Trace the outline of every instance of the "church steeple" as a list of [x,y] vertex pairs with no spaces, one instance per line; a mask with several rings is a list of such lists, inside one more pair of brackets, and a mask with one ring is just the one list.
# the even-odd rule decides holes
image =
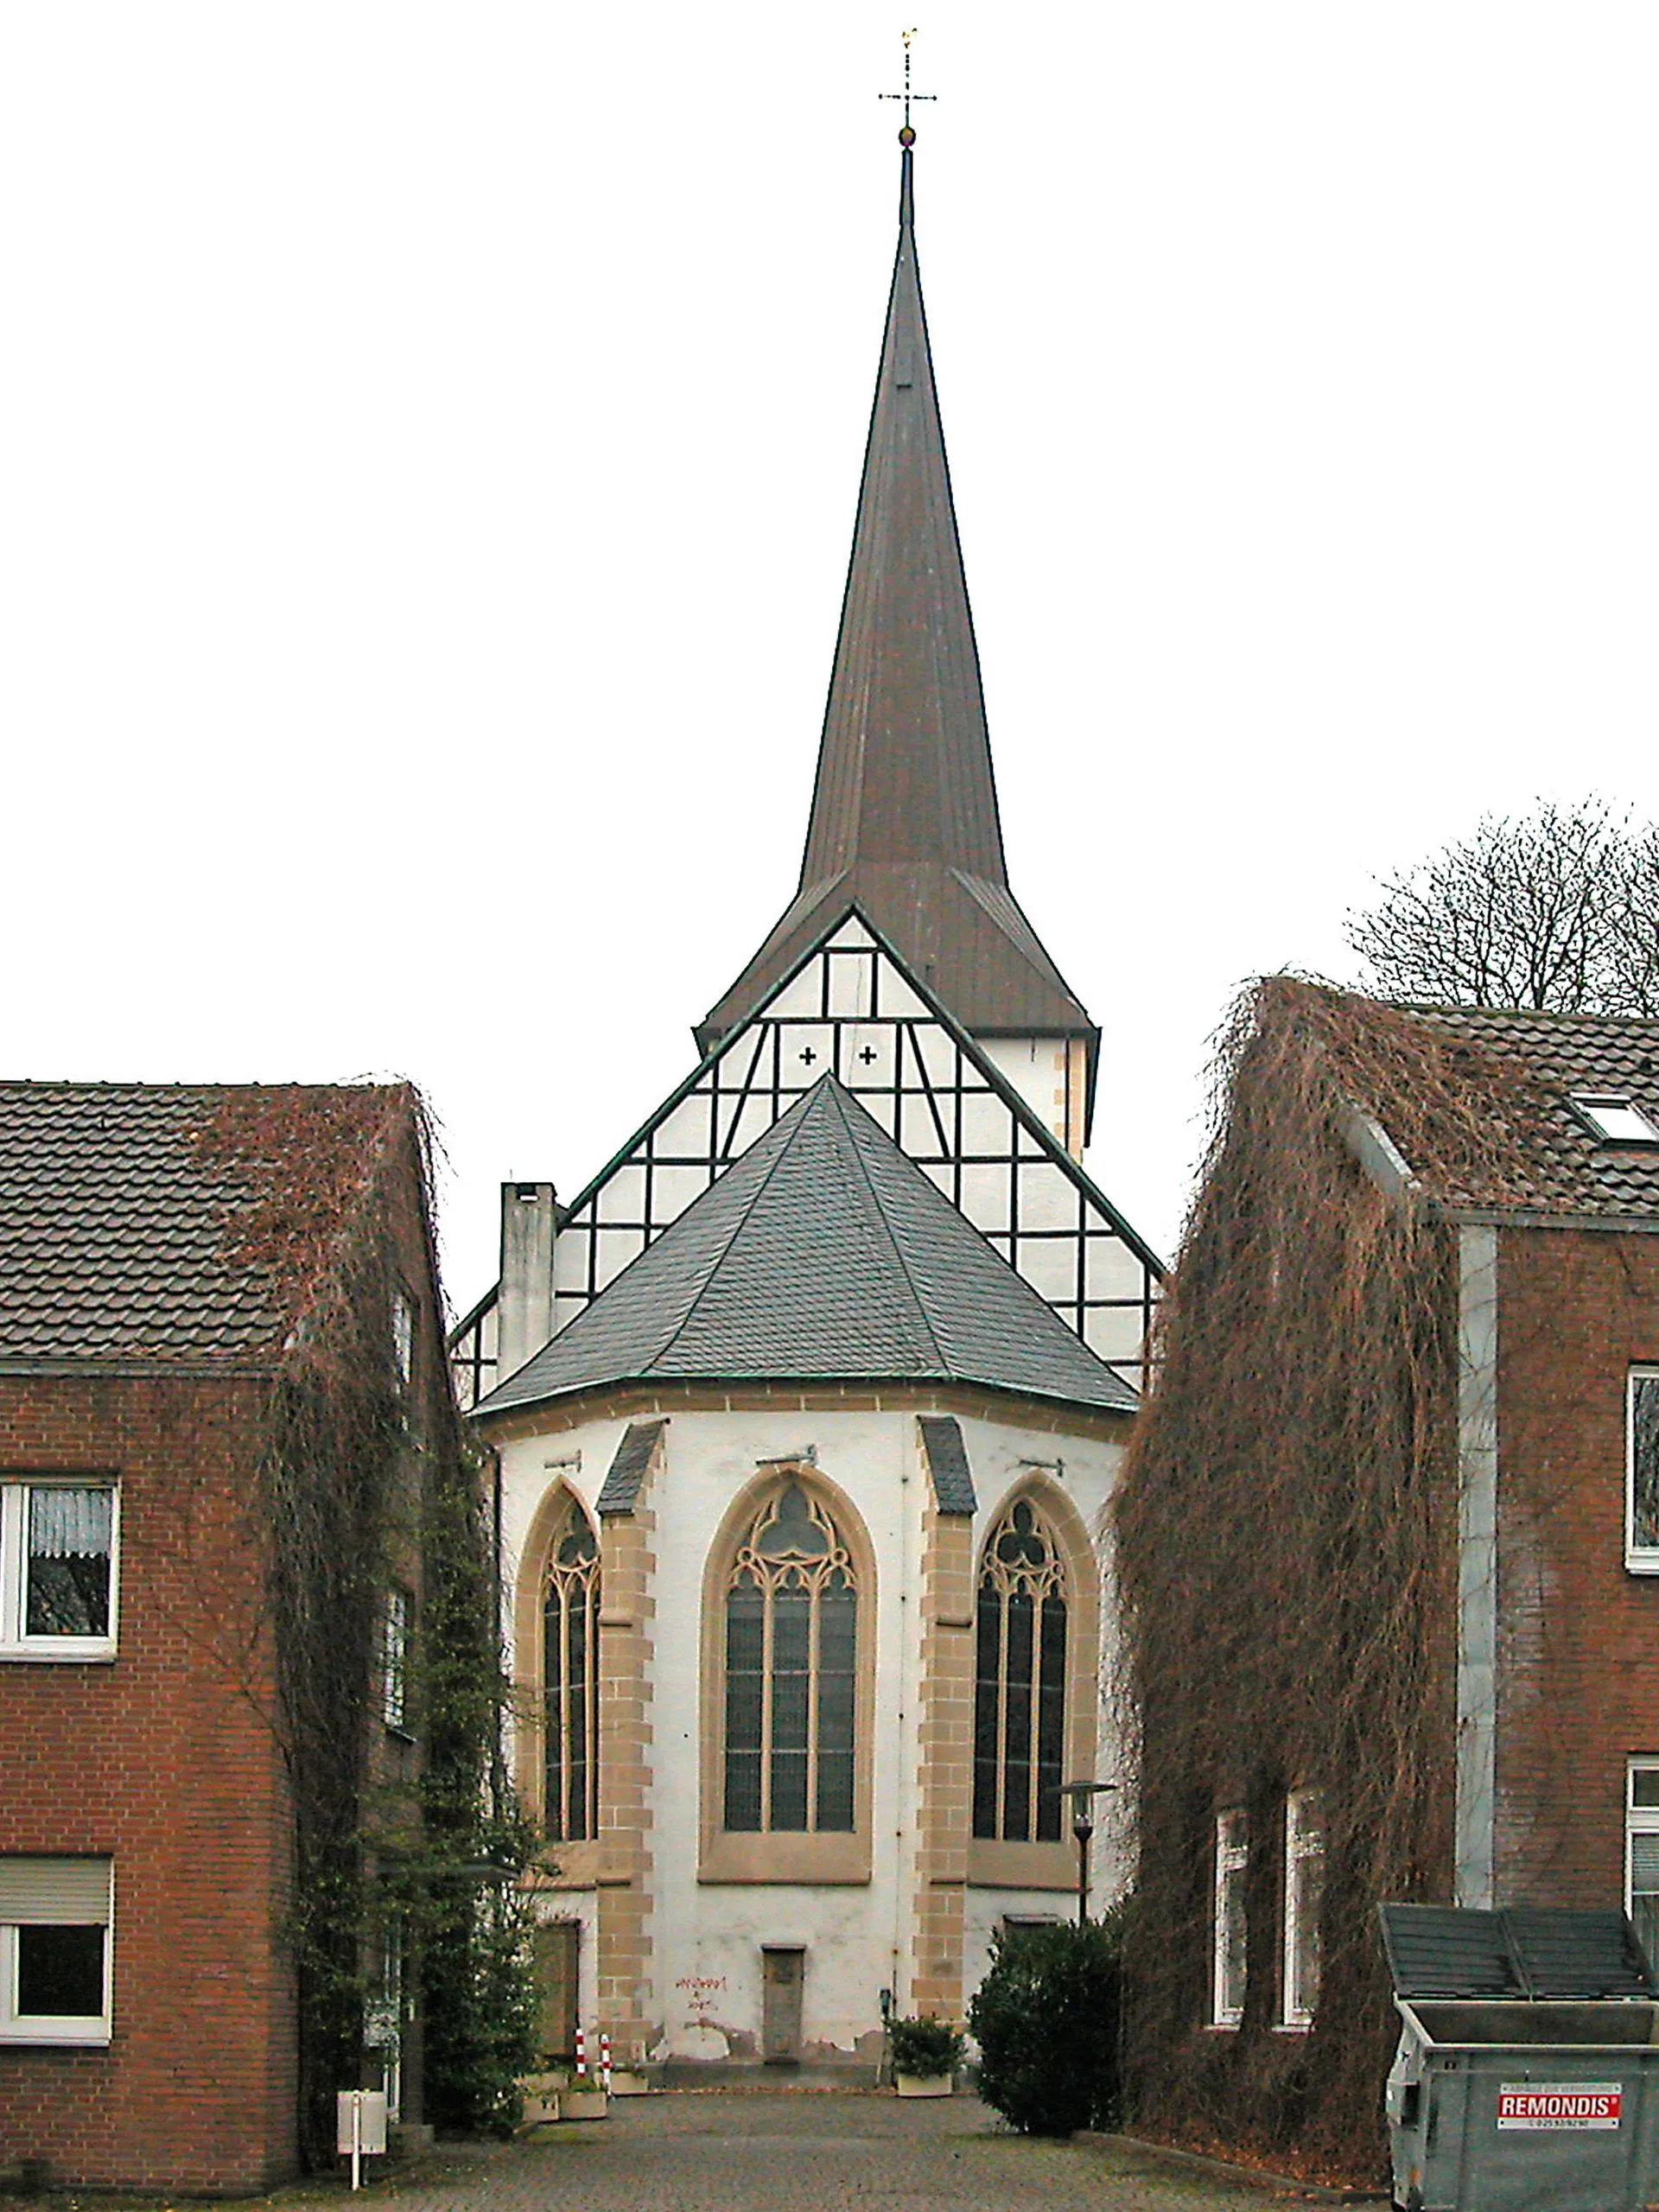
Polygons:
[[801,882],[802,890],[861,863],[930,863],[953,867],[1006,889],[1007,879],[978,659],[951,493],[918,273],[913,223],[913,150],[903,148],[899,240]]
[[705,1050],[751,1012],[810,944],[855,905],[887,937],[965,1028],[980,1036],[1071,1038],[1083,1041],[1091,1061],[1096,1031],[1042,947],[1008,888],[976,639],[954,509],[918,265],[914,230],[912,132],[906,124],[902,141],[899,238],[799,891],[760,951],[697,1032]]

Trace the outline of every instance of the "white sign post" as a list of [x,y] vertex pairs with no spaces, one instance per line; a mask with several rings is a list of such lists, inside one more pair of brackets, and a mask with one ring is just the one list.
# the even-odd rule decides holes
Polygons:
[[356,2089],[337,2093],[337,2152],[352,2158],[352,2190],[361,2187],[361,2160],[365,2156],[385,2156],[387,2145],[387,2100],[385,2091]]

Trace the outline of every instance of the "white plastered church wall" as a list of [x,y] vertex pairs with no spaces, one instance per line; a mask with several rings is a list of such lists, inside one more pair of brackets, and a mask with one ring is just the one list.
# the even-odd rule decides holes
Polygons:
[[[763,1955],[768,1945],[804,1951],[802,2037],[806,2057],[874,2056],[884,1987],[900,2012],[909,2010],[915,1919],[924,1520],[931,1498],[917,1430],[916,1407],[874,1413],[781,1407],[756,1411],[678,1410],[670,1415],[663,1452],[639,1502],[654,1516],[655,1603],[647,1675],[651,1703],[651,2022],[661,2031],[654,2056],[688,2060],[758,2059],[761,2050]],[[872,1859],[868,1884],[729,1883],[700,1879],[704,1570],[734,1502],[771,1461],[810,1460],[859,1516],[875,1560],[874,1737],[860,1751],[870,1760]],[[1033,1478],[1051,1480],[1069,1498],[1096,1542],[1122,1453],[1116,1442],[961,1417],[976,1492],[974,1559],[1011,1496]],[[504,1444],[501,1453],[504,1584],[516,1592],[537,1515],[550,1490],[563,1483],[591,1512],[628,1423],[611,1419]],[[1069,1892],[982,1887],[969,1891],[963,2005],[983,1975],[993,1932],[1005,1916],[1065,1917],[1076,1907]],[[582,1923],[582,2018],[596,2018],[594,1892],[563,1888],[543,1897],[544,1915]],[[1094,1897],[1102,1904],[1121,1889],[1125,1868],[1109,1850],[1096,1853]],[[1110,1715],[1096,1715],[1103,1775],[1111,1755]],[[514,1650],[514,1681],[533,1680],[535,1655]],[[532,1796],[535,1777],[519,1774],[519,1787]]]

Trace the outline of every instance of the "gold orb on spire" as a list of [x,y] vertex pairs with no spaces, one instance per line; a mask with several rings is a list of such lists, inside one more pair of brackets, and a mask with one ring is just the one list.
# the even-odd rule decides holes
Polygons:
[[936,95],[914,92],[912,83],[912,41],[916,35],[914,29],[901,31],[904,50],[904,88],[902,92],[879,95],[881,99],[902,100],[904,106],[904,121],[898,136],[900,144],[907,152],[916,143],[916,133],[911,123],[911,106],[912,100],[932,100]]

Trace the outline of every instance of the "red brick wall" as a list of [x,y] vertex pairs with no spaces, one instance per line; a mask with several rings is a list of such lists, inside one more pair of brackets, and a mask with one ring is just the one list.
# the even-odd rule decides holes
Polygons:
[[1624,1762],[1630,1754],[1659,1754],[1659,1577],[1629,1575],[1624,1565],[1626,1370],[1631,1363],[1659,1361],[1659,1236],[1505,1230],[1499,1238],[1499,1681],[1497,1847],[1499,1902],[1612,1906],[1623,1901]]
[[48,2159],[54,2181],[188,2190],[260,2190],[294,2165],[292,1993],[282,1950],[290,1843],[281,1764],[270,1724],[273,1696],[270,1632],[263,1617],[262,1560],[251,1516],[261,1384],[233,1382],[0,1377],[0,1471],[89,1470],[116,1475],[122,1490],[118,1656],[110,1664],[0,1662],[0,1852],[110,1853],[115,1863],[112,2044],[106,2052],[0,2045],[0,2167],[29,2156]]

